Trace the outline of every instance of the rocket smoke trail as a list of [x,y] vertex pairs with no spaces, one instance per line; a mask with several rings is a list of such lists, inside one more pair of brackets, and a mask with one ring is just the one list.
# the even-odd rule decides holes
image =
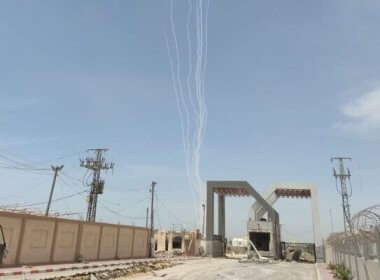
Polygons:
[[[181,56],[187,52],[180,52],[179,41],[177,37],[173,14],[173,0],[171,0],[170,10],[171,30],[173,45],[173,51],[175,55],[171,55],[171,49],[169,45],[168,39],[165,35],[169,56],[170,65],[175,95],[180,118],[185,158],[185,163],[187,179],[193,195],[195,209],[199,227],[201,221],[202,209],[201,205],[205,200],[205,185],[201,177],[201,166],[202,145],[206,129],[207,117],[207,110],[205,98],[205,72],[207,64],[207,31],[209,4],[209,0],[188,0],[188,14],[186,24],[186,32],[188,67],[186,72],[181,71]],[[184,93],[183,81],[186,81],[186,85],[187,97]],[[181,76],[187,73],[186,77]]]

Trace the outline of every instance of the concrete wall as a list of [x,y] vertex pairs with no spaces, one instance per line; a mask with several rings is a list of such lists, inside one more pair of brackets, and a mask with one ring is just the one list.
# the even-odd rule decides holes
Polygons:
[[8,251],[7,257],[3,259],[3,266],[13,266],[29,264],[44,264],[53,263],[76,262],[82,257],[86,260],[104,260],[147,257],[148,229],[137,227],[99,223],[93,223],[74,220],[37,216],[25,214],[13,213],[4,212],[0,211],[0,223],[3,228]]
[[165,251],[166,249],[166,232],[164,231],[158,231],[155,235],[155,239],[157,243],[157,247],[156,251],[160,252],[161,251]]
[[[357,248],[352,245],[347,244],[346,246],[342,247],[333,246],[326,244],[326,263],[339,264],[344,264],[351,271],[353,276],[355,280],[371,280],[380,279],[380,241],[376,242],[378,243],[368,241],[368,244],[360,244],[360,252],[356,252]],[[366,273],[365,265],[368,268]]]

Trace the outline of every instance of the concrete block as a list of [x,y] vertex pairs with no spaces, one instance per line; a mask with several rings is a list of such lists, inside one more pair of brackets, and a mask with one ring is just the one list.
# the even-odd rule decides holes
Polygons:
[[119,239],[117,251],[117,258],[131,258],[132,256],[133,233],[133,228],[121,227],[120,226],[119,235]]
[[99,256],[99,260],[110,259],[111,259],[115,258],[116,254],[117,247],[118,229],[116,226],[103,226],[102,234],[101,238]]
[[100,237],[100,231],[101,227],[100,225],[96,225],[84,224],[83,227],[80,247],[79,254],[85,258],[85,260],[96,260],[98,256],[98,249]]
[[75,223],[59,222],[57,228],[56,238],[53,255],[53,262],[71,262],[75,261],[76,246],[78,238],[79,223]]
[[146,255],[147,250],[148,234],[148,230],[142,229],[134,229],[133,249],[133,257],[145,257]]
[[23,236],[22,244],[19,262],[21,264],[46,263],[50,263],[50,255],[51,253],[53,236],[55,225],[54,221],[39,219],[28,219],[25,223],[25,228]]

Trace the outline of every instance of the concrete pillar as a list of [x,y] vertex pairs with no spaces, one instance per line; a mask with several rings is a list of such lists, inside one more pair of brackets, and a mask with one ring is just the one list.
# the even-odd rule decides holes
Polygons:
[[223,242],[224,242],[225,236],[225,196],[223,195],[218,195],[218,235],[221,236]]
[[173,249],[173,232],[169,232],[168,237],[168,252],[171,253]]
[[213,245],[214,225],[214,190],[212,186],[208,184],[207,185],[207,195],[206,208],[207,206],[206,213],[206,255],[210,257],[214,256],[213,255]]
[[317,247],[322,245],[321,230],[319,212],[318,193],[316,188],[314,187],[312,188],[311,189],[311,202],[312,214],[313,228],[313,232],[314,242]]
[[184,254],[186,252],[185,245],[185,236],[184,232],[182,232],[181,237],[182,237],[181,244],[181,250]]

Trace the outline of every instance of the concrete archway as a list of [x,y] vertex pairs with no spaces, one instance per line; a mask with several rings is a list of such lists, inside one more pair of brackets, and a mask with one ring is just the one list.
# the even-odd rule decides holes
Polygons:
[[[311,210],[313,226],[313,237],[315,245],[317,249],[317,258],[323,258],[322,249],[322,244],[320,222],[317,190],[315,186],[311,184],[295,183],[280,183],[272,186],[264,197],[267,203],[272,206],[280,198],[298,198],[311,199]],[[267,212],[260,202],[256,201],[251,207],[249,221],[253,222],[257,222],[262,220]],[[250,231],[249,224],[250,226],[250,222],[248,224],[248,231]]]

